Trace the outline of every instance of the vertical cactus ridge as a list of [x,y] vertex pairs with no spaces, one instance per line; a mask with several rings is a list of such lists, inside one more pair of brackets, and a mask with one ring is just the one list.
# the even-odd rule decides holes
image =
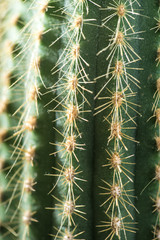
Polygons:
[[[160,203],[160,161],[158,156],[158,161],[156,165],[155,166],[155,176],[154,178],[155,182],[158,182],[158,184],[156,183],[158,186],[157,193],[153,197],[151,196],[153,206],[153,210],[152,212],[157,215],[156,218],[156,220],[152,230],[153,236],[154,239],[158,239],[160,235]],[[159,76],[159,72],[160,54],[159,42],[158,41],[157,50],[157,56],[155,60],[156,61],[155,63],[157,68],[156,73],[157,71],[156,87],[156,91],[153,97],[154,99],[153,108],[152,106],[153,115],[155,118],[156,136],[155,137],[157,147],[157,151],[159,151],[158,146],[159,146],[160,132],[160,118],[159,97],[159,81],[160,83]],[[156,22],[156,27],[153,27],[151,30],[155,29],[155,33],[156,35],[159,30],[159,20],[155,18]],[[159,10],[159,9],[160,8],[156,9]]]
[[[142,130],[141,135],[138,130],[138,134],[140,138],[145,137],[146,141],[141,145],[141,152],[139,148],[137,150],[137,158],[138,168],[142,166],[142,161],[139,159],[143,158],[143,150],[146,149],[150,152],[146,158],[146,162],[144,170],[144,174],[146,177],[145,182],[137,173],[137,180],[139,176],[140,186],[137,186],[137,191],[139,194],[141,185],[143,184],[141,194],[139,198],[138,205],[141,209],[141,214],[138,218],[140,227],[142,224],[142,218],[145,218],[144,222],[145,226],[144,230],[150,239],[159,239],[159,187],[159,151],[158,147],[159,141],[159,92],[158,88],[159,80],[159,58],[158,60],[159,52],[159,42],[158,15],[158,2],[150,2],[146,5],[145,3],[144,6],[146,13],[150,18],[151,20],[148,24],[148,28],[145,35],[146,40],[146,46],[148,45],[150,40],[152,43],[150,50],[146,47],[146,49],[144,53],[144,59],[147,55],[147,62],[143,60],[144,69],[144,73],[142,77],[144,89],[148,90],[144,93],[143,88],[141,94],[146,100],[146,93],[147,95],[147,101],[145,100],[143,104],[149,103],[145,109],[142,109],[143,117],[139,124],[141,124],[148,129],[147,136]],[[144,208],[142,206],[142,202],[145,202],[144,206],[147,210],[147,216],[144,212]],[[141,238],[143,231],[142,232],[138,232],[137,239]],[[145,50],[142,47],[141,51],[143,52]],[[150,7],[154,10],[150,11]],[[144,23],[148,21],[148,18]],[[149,69],[146,67],[149,66]],[[147,239],[146,237],[143,239]]]
[[0,7],[1,11],[0,18],[0,240],[68,240],[107,240],[122,239],[129,240],[140,239],[147,240],[151,239],[156,240],[160,239],[160,108],[159,104],[160,98],[160,40],[159,36],[160,28],[160,0],[98,0],[14,0],[0,0]]
[[[143,103],[143,107],[141,109],[142,118],[138,119],[138,125],[147,130],[138,129],[137,136],[141,143],[141,145],[137,146],[136,155],[136,176],[135,181],[136,195],[138,196],[137,205],[138,209],[142,209],[140,213],[137,217],[137,221],[139,222],[139,229],[142,230],[137,232],[137,239],[155,239],[159,239],[159,213],[158,209],[159,185],[158,175],[159,157],[158,143],[159,135],[158,110],[159,106],[158,93],[158,88],[159,68],[157,62],[159,42],[158,23],[156,19],[158,19],[158,13],[159,1],[150,1],[143,3],[143,7],[145,14],[150,18],[144,18],[142,26],[143,30],[147,24],[146,30],[144,34],[145,44],[145,48],[143,45],[139,52],[142,54],[142,64],[144,67],[143,73],[140,73],[140,77],[143,87],[140,91],[139,101]],[[143,176],[138,169],[143,169]],[[142,225],[144,225],[143,231],[142,229]],[[145,158],[145,164],[143,161]]]
[[[103,84],[98,90],[95,98],[97,101],[95,110],[96,120],[96,125],[100,127],[100,115],[104,114],[103,119],[110,133],[99,132],[98,139],[101,137],[103,142],[101,146],[96,142],[96,149],[101,148],[96,154],[95,160],[96,164],[101,163],[105,170],[100,169],[96,171],[96,177],[103,171],[101,175],[101,180],[98,184],[101,190],[99,194],[103,197],[95,196],[95,198],[99,203],[102,198],[100,205],[106,216],[101,217],[100,222],[96,221],[102,235],[97,235],[98,239],[112,239],[116,236],[120,239],[130,239],[137,229],[135,225],[134,217],[134,212],[138,211],[135,206],[134,199],[134,187],[133,180],[134,158],[135,144],[139,142],[135,138],[135,132],[137,124],[136,119],[137,115],[140,115],[137,109],[136,96],[137,88],[140,88],[140,83],[136,76],[136,71],[143,70],[135,64],[142,58],[137,54],[136,47],[132,42],[139,39],[139,32],[135,22],[135,26],[133,26],[133,18],[135,21],[135,16],[140,15],[139,11],[137,8],[138,2],[128,1],[111,1],[103,3],[102,10],[102,29],[106,28],[107,41],[108,45],[101,48],[97,55],[101,55],[105,51],[107,63],[106,72],[101,74],[96,78],[97,82],[101,80]],[[104,161],[105,155],[100,156],[100,152],[102,148],[106,148],[107,157],[107,161]],[[100,61],[104,62],[99,65],[106,65],[103,60]],[[97,128],[96,133],[100,130]],[[108,139],[106,144],[107,137]]]
[[[19,11],[19,15],[15,15],[17,20],[19,18],[18,22],[15,22],[17,33],[15,43],[11,37],[11,39],[15,46],[11,52],[14,56],[14,68],[12,65],[12,83],[10,87],[10,90],[12,97],[10,101],[10,108],[12,108],[12,113],[13,123],[17,126],[10,127],[9,130],[14,130],[11,136],[5,140],[12,141],[12,150],[11,163],[7,170],[6,178],[8,181],[6,189],[12,194],[7,202],[6,211],[10,217],[9,222],[15,226],[17,239],[35,239],[46,234],[47,229],[44,226],[42,232],[32,231],[32,225],[40,220],[35,217],[37,212],[41,207],[40,202],[42,201],[41,197],[37,197],[40,193],[38,187],[36,187],[36,179],[38,170],[36,159],[40,148],[43,144],[44,140],[40,140],[40,134],[35,133],[39,126],[39,122],[44,122],[44,118],[43,114],[47,111],[42,111],[43,107],[38,103],[40,96],[40,88],[44,85],[39,68],[41,55],[40,43],[42,35],[44,31],[45,15],[49,1],[42,0],[37,3],[33,1],[22,3],[18,0],[16,6]],[[24,13],[27,12],[27,18],[23,20]],[[7,42],[10,37],[6,36]],[[41,166],[45,164],[39,162]],[[18,8],[18,4],[22,7]],[[8,33],[12,34],[12,30]],[[40,132],[44,132],[43,128]],[[46,158],[48,159],[49,152]],[[51,223],[47,225],[50,227]],[[13,21],[12,17],[10,21]],[[36,195],[34,193],[38,191]],[[44,205],[42,211],[44,211]],[[13,214],[9,214],[10,211]]]
[[[91,65],[83,58],[85,48],[83,48],[84,43],[88,38],[88,32],[84,33],[85,25],[93,25],[96,20],[95,18],[86,18],[90,11],[90,8],[99,6],[95,2],[81,1],[64,1],[61,7],[53,13],[58,15],[61,18],[59,23],[54,25],[61,30],[61,35],[54,40],[51,45],[54,46],[60,41],[63,47],[59,52],[58,60],[52,70],[53,75],[58,76],[57,79],[51,88],[51,90],[56,92],[56,97],[47,104],[55,106],[50,111],[55,113],[55,128],[57,141],[51,143],[55,148],[55,152],[51,153],[51,155],[56,155],[56,167],[53,167],[55,173],[48,175],[57,177],[56,183],[50,191],[55,201],[55,206],[48,208],[54,210],[55,234],[53,235],[54,239],[80,239],[82,234],[92,240],[92,232],[84,233],[88,225],[86,222],[86,208],[87,198],[84,203],[83,188],[82,183],[87,181],[82,176],[87,174],[82,172],[82,165],[87,167],[90,163],[85,163],[87,154],[82,152],[85,148],[86,144],[83,143],[83,136],[87,135],[83,131],[82,124],[86,125],[88,121],[87,113],[90,113],[90,103],[85,94],[91,95],[92,91],[87,87],[94,81],[90,81],[87,68]],[[92,209],[90,205],[88,209]],[[89,194],[87,194],[90,200]]]
[[19,1],[16,1],[17,9],[11,8],[10,1],[9,0],[5,1],[1,1],[1,7],[3,14],[1,15],[0,38],[0,46],[1,50],[0,57],[0,83],[1,87],[0,92],[0,230],[1,228],[0,235],[0,239],[12,238],[17,236],[15,224],[10,222],[10,218],[13,212],[9,210],[6,215],[6,210],[9,203],[9,200],[12,196],[11,192],[7,189],[8,181],[9,181],[6,177],[5,173],[8,166],[11,163],[10,158],[10,152],[11,150],[8,143],[4,141],[9,132],[11,126],[10,125],[9,103],[10,103],[11,94],[9,90],[13,68],[14,63],[12,53],[14,45],[16,41],[16,24],[19,13],[20,4]]

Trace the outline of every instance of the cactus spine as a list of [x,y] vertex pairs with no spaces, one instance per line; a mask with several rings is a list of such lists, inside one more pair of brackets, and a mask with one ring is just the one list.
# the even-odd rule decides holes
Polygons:
[[[100,132],[104,138],[108,135],[108,140],[105,146],[107,157],[107,162],[104,163],[104,159],[102,160],[103,167],[107,168],[106,173],[102,170],[98,170],[103,172],[103,178],[101,177],[101,183],[99,183],[101,190],[100,195],[104,196],[101,205],[106,215],[105,220],[99,219],[102,223],[98,223],[98,227],[101,228],[100,232],[103,233],[102,239],[113,239],[116,235],[119,239],[122,238],[129,239],[128,236],[132,236],[136,231],[133,212],[137,210],[134,203],[133,168],[134,161],[133,156],[135,145],[139,141],[135,140],[136,116],[139,115],[137,108],[138,106],[135,101],[136,91],[140,84],[136,76],[136,71],[142,70],[136,64],[141,58],[136,52],[133,42],[135,39],[139,39],[138,33],[134,29],[132,21],[139,13],[135,9],[139,4],[132,1],[109,1],[102,6],[102,27],[105,28],[109,37],[107,40],[108,45],[103,47],[98,53],[99,55],[105,52],[107,62],[106,73],[100,73],[96,79],[99,86],[98,81],[103,81],[103,85],[98,90],[95,98],[99,100],[97,104],[95,115],[103,113],[103,117],[110,134]],[[96,156],[97,162],[99,158],[99,151]],[[97,122],[99,123],[98,115],[97,117]]]
[[[155,166],[155,177],[152,179],[155,180],[156,184],[158,183],[156,195],[152,196],[151,197],[153,203],[153,207],[154,209],[152,212],[157,215],[156,218],[156,220],[152,231],[153,233],[153,237],[154,239],[158,239],[160,235],[160,210],[159,206],[160,198],[160,177],[159,179],[160,168],[159,155],[158,157],[158,161],[156,165]],[[155,118],[155,127],[159,129],[156,130],[155,142],[156,140],[157,151],[159,151],[160,133],[160,127],[159,116],[160,111],[159,104],[159,83],[160,83],[158,67],[159,69],[159,63],[160,57],[159,59],[160,53],[159,55],[160,51],[159,44],[157,46],[157,56],[155,60],[155,63],[157,68],[156,70],[157,74],[156,74],[158,78],[157,77],[156,84],[156,91],[153,97],[154,99],[153,108],[152,106],[153,115]],[[154,27],[150,30],[154,30],[155,28],[155,33],[156,35],[159,30],[159,19],[155,18],[156,22],[156,27]]]
[[[159,120],[159,20],[157,16],[159,4],[148,0],[143,3],[144,9],[142,14],[141,7],[142,1],[134,0],[97,1],[87,0],[53,0],[28,1],[16,0],[13,5],[11,0],[2,0],[0,4],[1,11],[0,18],[1,22],[0,31],[0,75],[1,91],[0,100],[0,232],[0,239],[19,239],[23,240],[50,239],[72,240],[77,239],[144,239],[159,239]],[[140,44],[141,34],[141,29],[145,31],[144,35],[145,41]],[[154,117],[149,116],[152,108]],[[151,22],[147,16],[152,16]],[[154,87],[156,79],[158,86]],[[92,112],[95,108],[94,119]],[[138,218],[139,226],[135,223]],[[139,23],[143,24],[140,30]]]
[[[153,233],[155,239],[157,238],[158,240],[160,233],[160,219],[159,206],[160,194],[160,190],[159,167],[159,161],[155,169],[155,180],[158,181],[158,189],[157,194],[155,199],[152,198],[154,203],[154,212],[158,213],[157,214],[156,222],[154,226]],[[156,81],[156,91],[153,97],[155,98],[154,103],[152,109],[153,112],[156,117],[156,124],[154,125],[158,125],[158,130],[155,138],[156,142],[157,150],[158,152],[160,150],[159,148],[160,132],[159,115],[160,110],[159,105],[159,81],[160,83],[159,75],[159,71],[157,70],[157,77],[158,77]],[[156,22],[156,27],[152,28],[156,30],[155,33],[156,35],[159,30],[159,19],[155,18]],[[157,56],[156,60],[157,64],[156,65],[158,69],[159,66],[159,53],[160,51],[159,46],[158,44],[157,52]],[[158,12],[158,16],[159,14],[159,10],[160,6],[159,5]]]
[[5,142],[5,139],[8,134],[10,128],[9,111],[8,106],[10,101],[11,95],[9,88],[11,80],[11,75],[14,63],[12,56],[13,46],[16,41],[16,23],[19,9],[20,5],[19,6],[19,1],[16,1],[17,9],[11,8],[10,3],[12,3],[9,0],[0,2],[0,7],[2,11],[0,18],[1,23],[0,30],[0,40],[1,38],[0,45],[1,50],[0,57],[0,83],[1,87],[0,92],[0,147],[0,229],[3,231],[0,231],[0,239],[3,239],[3,237],[16,237],[17,233],[14,224],[10,222],[11,214],[14,214],[11,210],[6,213],[7,206],[9,205],[12,194],[7,188],[9,180],[5,176],[5,172],[11,162],[9,153],[11,149],[10,149],[9,145]]
[[[55,112],[56,120],[55,118],[56,125],[55,129],[57,138],[61,140],[51,143],[57,150],[50,155],[57,155],[57,167],[53,167],[55,173],[49,175],[57,177],[56,183],[50,192],[55,191],[59,188],[59,199],[54,194],[53,197],[55,200],[55,207],[53,207],[56,226],[56,232],[53,236],[55,240],[60,238],[67,239],[78,239],[85,231],[85,229],[81,227],[86,224],[79,226],[79,221],[86,221],[86,215],[85,204],[81,199],[81,195],[83,195],[83,187],[81,187],[82,183],[86,181],[82,176],[81,164],[85,165],[82,157],[79,158],[79,151],[85,150],[85,144],[83,142],[83,135],[85,135],[81,126],[87,124],[84,122],[88,122],[87,113],[91,111],[89,108],[91,104],[85,94],[91,95],[92,91],[88,89],[88,85],[91,83],[86,69],[89,67],[89,64],[82,55],[83,53],[83,43],[87,38],[84,32],[84,26],[88,24],[93,25],[96,19],[87,19],[86,17],[89,12],[89,5],[98,5],[93,2],[90,4],[86,1],[82,1],[64,1],[64,6],[58,10],[58,14],[63,20],[58,24],[60,27],[61,33],[60,37],[53,41],[51,45],[55,45],[61,40],[63,47],[59,55],[56,63],[52,70],[54,75],[58,74],[58,78],[49,91],[56,91],[56,95],[54,99],[49,102],[50,107],[54,102],[54,107],[49,111]],[[76,231],[77,227],[81,231]],[[87,154],[83,154],[85,158]]]
[[[9,18],[14,27],[15,32],[9,31],[11,41],[10,45],[14,47],[10,52],[12,54],[9,58],[14,62],[9,69],[10,73],[5,73],[7,76],[12,73],[12,82],[9,87],[13,98],[10,101],[10,106],[12,109],[12,115],[13,123],[17,125],[8,128],[12,131],[11,136],[7,137],[6,141],[12,141],[12,151],[10,165],[11,166],[6,168],[6,178],[8,181],[6,188],[10,195],[10,197],[6,201],[6,212],[10,217],[8,222],[14,226],[10,231],[18,239],[33,239],[41,235],[41,236],[45,233],[34,232],[31,230],[33,223],[37,223],[38,221],[35,217],[37,210],[41,208],[40,204],[41,198],[37,200],[34,195],[38,168],[35,166],[35,162],[37,151],[42,144],[42,140],[40,143],[40,135],[38,142],[35,133],[35,129],[38,128],[38,121],[42,121],[44,112],[42,113],[42,107],[38,103],[38,99],[40,96],[40,88],[43,83],[39,68],[41,52],[40,51],[40,45],[41,37],[44,31],[44,15],[49,1],[43,0],[37,3],[32,1],[21,4],[21,0],[15,3],[16,9],[14,19]],[[12,16],[11,2],[8,0],[8,14]],[[23,19],[24,12],[27,12],[27,19]],[[8,35],[5,34],[4,39],[8,39]],[[12,36],[16,36],[15,42]],[[3,61],[4,66],[7,64]],[[4,92],[5,96],[8,95]]]

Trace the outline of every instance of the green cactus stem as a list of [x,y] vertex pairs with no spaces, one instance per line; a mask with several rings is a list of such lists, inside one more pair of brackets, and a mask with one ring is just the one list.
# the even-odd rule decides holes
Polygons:
[[[136,136],[137,116],[140,116],[137,100],[137,91],[140,87],[140,82],[138,79],[138,72],[142,70],[139,66],[139,62],[141,58],[137,50],[139,44],[140,36],[138,24],[138,20],[135,20],[135,16],[140,16],[139,2],[107,1],[103,3],[101,11],[102,27],[100,30],[100,41],[104,45],[99,45],[99,50],[97,55],[99,56],[96,88],[95,127],[96,136],[95,141],[95,175],[94,182],[98,187],[95,192],[95,202],[101,206],[101,211],[95,207],[95,223],[99,229],[99,232],[96,231],[96,239],[134,239],[137,228],[135,217],[135,212],[139,212],[135,205],[134,180],[135,150],[138,143]],[[100,127],[103,123],[104,128]],[[105,66],[103,69],[101,66]],[[134,28],[133,26],[134,19]]]
[[[80,238],[93,239],[93,235],[91,226],[93,217],[91,200],[92,200],[92,154],[91,149],[93,142],[92,138],[93,126],[92,122],[93,118],[90,113],[93,108],[93,80],[95,76],[95,70],[93,71],[95,64],[95,58],[96,50],[93,46],[96,46],[95,35],[96,31],[91,28],[96,28],[96,14],[98,11],[98,4],[92,3],[85,1],[64,1],[63,6],[57,13],[57,15],[63,17],[58,26],[61,32],[60,37],[53,41],[52,45],[55,46],[61,41],[62,48],[59,54],[58,59],[53,69],[54,77],[58,72],[58,77],[52,88],[56,92],[54,100],[50,102],[51,111],[55,112],[55,141],[51,143],[56,148],[51,155],[56,155],[56,163],[53,168],[55,173],[49,174],[57,179],[51,191],[54,201],[54,207],[48,207],[54,210],[53,214],[55,221],[55,233],[53,233],[54,239],[65,238],[78,239]],[[92,56],[85,52],[85,49],[90,49]],[[88,173],[84,169],[91,169]],[[90,41],[92,41],[92,46]]]
[[159,32],[160,28],[158,0],[125,0],[38,0],[14,0],[1,0],[0,5],[0,121],[0,240],[116,240],[152,239],[158,240],[160,235],[160,194],[160,163],[159,159],[160,143],[160,110],[159,106],[160,86],[160,78],[159,74],[160,58]]
[[[159,124],[158,119],[159,99],[158,82],[159,76],[158,53],[159,43],[160,39],[159,37],[158,18],[159,20],[158,11],[158,1],[149,1],[144,3],[145,14],[150,18],[144,18],[142,26],[143,29],[147,25],[146,33],[144,34],[145,40],[145,45],[140,50],[142,57],[142,63],[144,67],[143,73],[141,73],[140,77],[142,80],[143,87],[141,90],[141,94],[139,98],[139,101],[144,103],[141,108],[142,118],[139,118],[138,125],[142,126],[142,129],[139,128],[137,132],[137,136],[141,143],[137,148],[136,155],[136,180],[135,184],[136,188],[136,195],[139,196],[137,201],[137,205],[138,209],[141,209],[141,213],[137,217],[139,224],[139,229],[142,230],[137,232],[137,239],[141,239],[143,235],[143,239],[158,239],[159,229],[159,210],[157,207],[159,195],[159,181],[158,177],[159,155]],[[143,174],[140,173],[140,169],[143,169]]]

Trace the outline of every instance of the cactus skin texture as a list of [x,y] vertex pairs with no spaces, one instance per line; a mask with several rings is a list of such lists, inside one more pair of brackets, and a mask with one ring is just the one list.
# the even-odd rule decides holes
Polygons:
[[159,106],[160,92],[160,19],[160,4],[158,0],[98,0],[13,0],[1,0],[0,5],[1,12],[0,17],[0,240],[108,240],[116,239],[127,240],[160,240],[160,235],[160,110]]
[[[150,17],[150,22],[145,18],[142,25],[142,30],[148,21],[148,26],[144,35],[145,42],[145,46],[143,45],[141,49],[142,63],[144,67],[144,71],[140,73],[140,78],[144,79],[142,84],[143,85],[139,99],[146,107],[141,107],[142,118],[139,119],[138,124],[143,127],[141,129],[139,128],[137,132],[137,137],[141,143],[136,150],[136,177],[135,181],[136,191],[136,195],[140,195],[137,201],[137,208],[142,212],[137,216],[137,220],[139,223],[139,229],[142,230],[137,232],[137,239],[159,239],[159,216],[158,201],[156,201],[159,197],[159,181],[156,175],[156,168],[158,171],[158,167],[160,162],[160,158],[158,146],[159,128],[159,123],[155,113],[158,113],[159,103],[159,94],[157,86],[158,81],[160,73],[160,69],[157,60],[157,51],[159,47],[160,38],[159,33],[158,23],[159,17],[159,1],[150,1],[144,3],[144,8],[146,9],[145,14]],[[141,174],[140,169],[143,169],[143,174]],[[158,105],[155,108],[155,103]],[[157,102],[155,100],[157,96]],[[145,164],[143,163],[145,158]],[[148,130],[143,130],[146,128]],[[147,187],[144,189],[145,185]],[[142,189],[144,190],[142,194]]]

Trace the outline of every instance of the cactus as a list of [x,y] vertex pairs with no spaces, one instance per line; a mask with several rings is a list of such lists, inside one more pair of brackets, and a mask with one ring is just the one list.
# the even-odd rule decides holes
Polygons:
[[160,141],[160,111],[159,107],[160,85],[159,71],[160,59],[159,34],[160,26],[158,1],[122,0],[92,0],[26,0],[14,0],[1,0],[0,5],[1,12],[0,17],[0,130],[0,239],[34,240],[39,239],[69,240],[114,239],[153,239],[158,240],[160,235],[160,165],[159,161]]

